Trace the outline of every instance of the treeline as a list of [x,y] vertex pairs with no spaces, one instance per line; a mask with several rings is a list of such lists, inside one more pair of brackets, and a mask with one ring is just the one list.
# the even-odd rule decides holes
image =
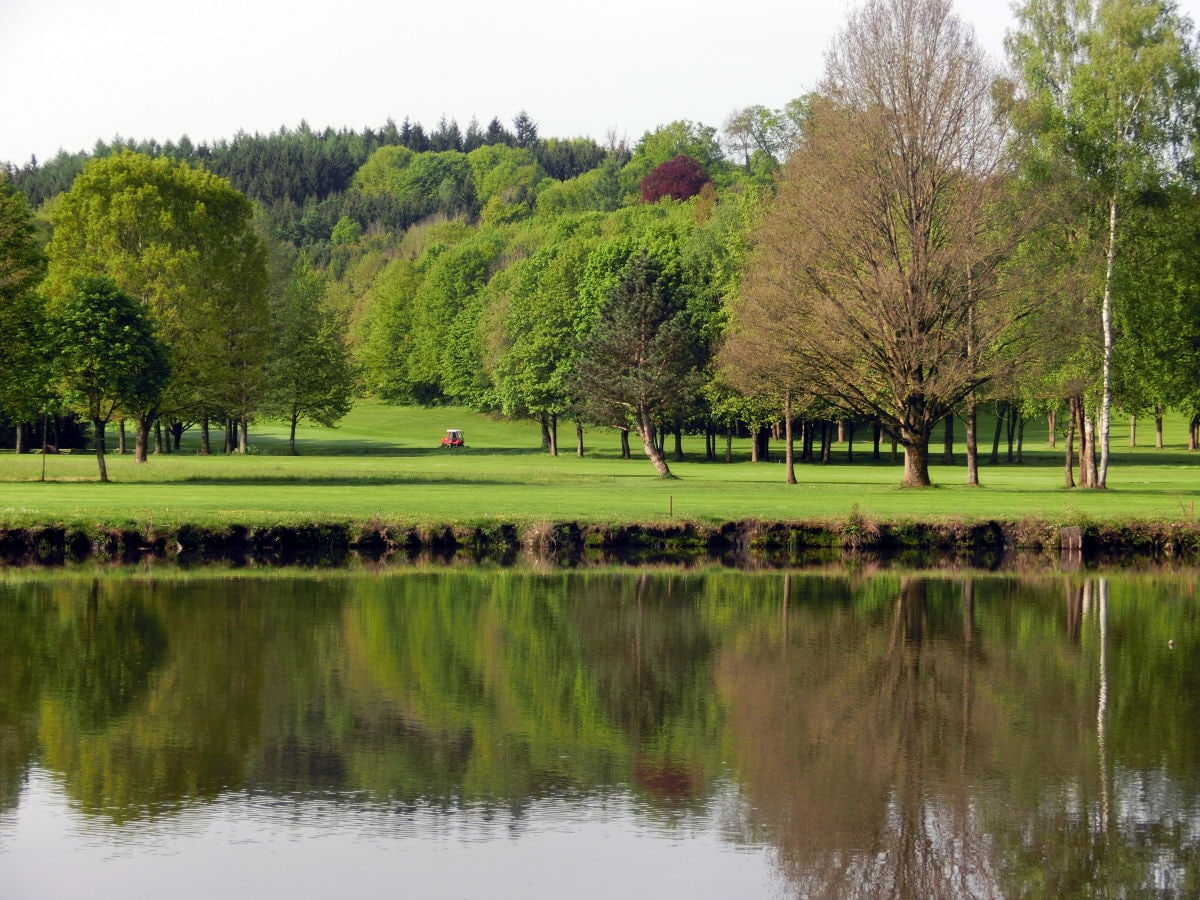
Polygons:
[[[698,219],[684,207],[655,209],[638,203],[638,176],[683,149],[705,160],[731,184],[714,129],[680,122],[645,137],[635,152],[621,146],[602,151],[590,140],[539,139],[534,122],[519,115],[512,133],[495,124],[483,133],[469,129],[461,149],[415,151],[402,144],[380,144],[352,174],[346,191],[319,202],[344,210],[358,204],[401,211],[401,228],[344,214],[318,234],[298,235],[263,203],[254,204],[208,167],[126,148],[90,160],[68,189],[33,213],[24,195],[5,180],[3,218],[13,237],[10,260],[21,276],[8,285],[4,309],[12,338],[5,349],[3,406],[18,450],[31,448],[30,425],[72,409],[89,420],[101,459],[105,425],[116,422],[124,451],[126,422],[134,426],[139,460],[151,446],[168,452],[188,427],[200,428],[202,452],[209,452],[209,423],[224,425],[227,450],[246,449],[246,427],[255,417],[302,418],[332,422],[345,412],[353,385],[403,402],[468,402],[485,409],[555,417],[565,401],[529,399],[518,388],[512,355],[499,352],[516,328],[481,306],[501,300],[475,293],[503,271],[514,278],[524,260],[575,234],[585,247],[610,242],[610,277],[629,258],[652,222],[672,233],[662,260],[679,286],[704,299],[706,314],[717,315],[721,298],[681,269],[670,248],[690,238]],[[171,376],[153,392],[68,379],[67,360],[89,371],[129,364],[104,351],[89,359],[77,359],[86,325],[66,344],[54,325],[67,314],[91,315],[95,332],[112,310],[129,307],[116,293],[140,302],[171,363]],[[418,147],[430,140],[407,126],[396,133]],[[551,358],[576,352],[566,335]],[[403,317],[419,320],[407,335],[397,330]],[[669,197],[675,189],[668,177],[660,189]],[[420,288],[419,299],[396,287]],[[714,194],[702,219],[713,218]],[[315,191],[316,180],[295,182]],[[98,276],[110,285],[81,281]]]
[[40,162],[35,158],[21,166],[6,164],[9,178],[35,208],[68,189],[89,161],[129,151],[155,158],[160,156],[199,167],[228,179],[233,187],[258,203],[286,240],[303,248],[329,241],[334,224],[346,216],[367,231],[373,227],[401,231],[432,211],[454,215],[473,205],[471,196],[458,196],[455,203],[445,205],[390,202],[388,197],[363,195],[353,184],[355,174],[380,147],[401,147],[418,154],[451,152],[465,155],[482,147],[516,147],[527,149],[548,177],[566,181],[601,164],[608,153],[591,139],[539,139],[536,123],[522,110],[509,128],[494,117],[484,129],[473,119],[463,131],[454,119],[442,119],[429,132],[418,122],[388,120],[382,128],[314,130],[305,122],[264,135],[240,133],[231,139],[196,143],[186,136],[161,143],[154,139],[97,141],[90,153],[61,151],[51,160]]

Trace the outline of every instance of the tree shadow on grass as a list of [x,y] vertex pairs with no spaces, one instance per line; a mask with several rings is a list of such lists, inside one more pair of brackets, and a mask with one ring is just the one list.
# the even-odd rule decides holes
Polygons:
[[256,437],[252,443],[252,454],[267,456],[290,456],[300,458],[335,457],[416,458],[420,457],[469,459],[472,454],[481,454],[489,456],[523,456],[542,455],[546,453],[544,449],[521,447],[483,447],[470,445],[466,447],[449,449],[435,445],[431,447],[406,447],[384,442],[350,441],[297,441],[297,454],[289,453],[287,440],[271,437]]
[[237,485],[245,486],[334,487],[370,487],[436,485],[480,486],[527,485],[527,482],[517,479],[475,478],[440,475],[436,476],[425,476],[418,474],[381,475],[376,472],[359,477],[338,475],[294,476],[244,476],[198,475],[176,480],[175,484],[207,484],[216,486]]

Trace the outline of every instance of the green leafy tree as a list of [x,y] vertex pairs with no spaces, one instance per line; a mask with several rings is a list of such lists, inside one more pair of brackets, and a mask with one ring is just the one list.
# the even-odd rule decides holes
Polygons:
[[728,166],[720,145],[716,128],[687,120],[677,120],[652,131],[646,132],[636,146],[628,167],[636,182],[653,168],[679,155],[684,155],[698,162],[707,173],[714,174],[726,170]]
[[1114,393],[1124,410],[1136,415],[1151,414],[1161,426],[1162,414],[1169,407],[1184,407],[1187,398],[1200,388],[1200,205],[1188,186],[1179,184],[1169,191],[1141,197],[1140,201],[1126,207],[1125,265],[1118,272],[1116,292],[1130,301],[1114,306],[1117,341],[1114,364]]
[[[580,349],[579,339],[594,320],[594,312],[580,295],[579,284],[589,256],[600,238],[601,223],[596,215],[585,215],[563,222],[533,255],[510,266],[501,278],[494,279],[491,293],[502,317],[501,352],[491,372],[502,411],[508,414],[529,414],[550,422],[575,408],[571,380]],[[557,453],[556,432],[550,427],[551,453]]]
[[1169,0],[1029,0],[1017,7],[1018,29],[1008,38],[1008,52],[1022,79],[1023,101],[1015,107],[1016,120],[1023,134],[1027,169],[1034,176],[1056,171],[1076,181],[1080,202],[1073,215],[1102,253],[1100,286],[1100,373],[1098,423],[1099,465],[1091,486],[1105,488],[1109,461],[1109,436],[1114,380],[1116,305],[1127,301],[1118,294],[1126,215],[1137,196],[1181,176],[1179,164],[1194,133],[1200,107],[1196,51],[1189,37],[1191,25]]
[[36,417],[44,389],[48,356],[42,342],[43,305],[34,290],[44,274],[45,260],[39,246],[31,212],[22,194],[15,190],[8,178],[0,174],[0,336],[0,412],[13,420],[17,430],[16,450],[23,451],[24,423]]
[[66,301],[55,303],[49,329],[54,355],[53,373],[66,398],[86,416],[93,427],[95,447],[101,482],[108,482],[105,458],[105,427],[118,409],[135,411],[154,407],[171,374],[167,349],[156,336],[154,327],[142,304],[105,277],[82,277],[76,283],[75,292]]
[[647,456],[661,477],[673,477],[657,442],[658,417],[677,408],[702,385],[703,352],[687,308],[685,291],[677,278],[647,253],[639,253],[627,263],[599,311],[599,320],[583,342],[574,380],[575,390],[592,419],[618,428],[633,420]]
[[[171,350],[173,378],[163,396],[162,414],[174,418],[195,415],[214,405],[245,421],[259,398],[269,320],[265,250],[254,228],[252,204],[223,178],[172,160],[125,152],[92,161],[53,207],[50,218],[54,228],[45,289],[49,300],[61,302],[73,295],[78,277],[101,274],[146,305],[159,335]],[[148,430],[156,412],[149,408],[138,422],[136,460],[145,462]]]
[[328,307],[326,300],[326,281],[306,259],[298,263],[282,300],[274,311],[272,333],[272,350],[267,369],[265,411],[289,424],[289,453],[296,454],[296,427],[303,418],[331,428],[351,410],[355,381],[355,372],[346,341],[346,317]]

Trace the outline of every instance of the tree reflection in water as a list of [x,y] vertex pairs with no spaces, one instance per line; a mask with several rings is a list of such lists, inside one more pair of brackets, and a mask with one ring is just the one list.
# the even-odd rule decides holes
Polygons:
[[[1089,579],[1068,586],[1067,629],[1031,608],[1013,604],[991,584],[980,629],[976,582],[902,578],[890,605],[847,595],[842,605],[788,604],[791,585],[785,577],[779,629],[763,630],[721,658],[716,673],[738,753],[738,768],[752,805],[777,848],[779,864],[802,897],[951,897],[1116,895],[1130,888],[1185,893],[1197,885],[1197,808],[1194,765],[1175,776],[1118,772],[1105,758],[1104,729],[1108,684],[1106,583]],[[1172,802],[1158,808],[1144,799],[1147,776],[1159,795],[1173,790]],[[1119,828],[1107,824],[1109,808],[1121,811]],[[1163,717],[1175,723],[1180,710],[1168,707]],[[1192,782],[1191,793],[1177,780],[1180,774]]]
[[728,841],[769,846],[796,894],[817,897],[965,897],[1200,893],[1200,626],[1186,578],[899,576],[848,572],[797,575],[476,572],[167,582],[57,579],[0,585],[0,813],[20,803],[23,780],[35,764],[53,772],[84,816],[129,823],[244,791],[298,803],[312,796],[379,810],[429,809],[449,822],[460,810],[497,811],[519,833],[523,812],[540,804],[580,805],[620,794],[658,829],[717,817]]

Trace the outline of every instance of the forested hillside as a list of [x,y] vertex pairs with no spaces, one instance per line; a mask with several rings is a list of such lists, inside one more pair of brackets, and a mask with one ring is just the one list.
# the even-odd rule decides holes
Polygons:
[[18,448],[30,447],[32,426],[82,407],[53,364],[81,348],[47,346],[47,328],[72,300],[76,278],[102,276],[141,303],[173,366],[161,393],[106,397],[108,415],[168,452],[184,429],[221,424],[228,450],[247,449],[247,430],[258,417],[335,423],[356,392],[398,403],[451,404],[541,420],[549,452],[558,452],[558,423],[571,421],[581,453],[583,428],[604,427],[636,438],[659,472],[670,475],[666,434],[704,433],[709,458],[720,458],[719,435],[749,429],[760,457],[776,435],[802,459],[828,460],[834,430],[904,447],[907,484],[924,485],[935,427],[943,427],[950,461],[956,434],[967,439],[968,481],[977,481],[976,409],[992,403],[1011,442],[1026,417],[1046,414],[1066,447],[1068,485],[1105,486],[1110,416],[1200,412],[1200,216],[1194,160],[1200,68],[1183,19],[1158,0],[1119,0],[1080,6],[1051,28],[1040,0],[1024,3],[1009,47],[1018,81],[1000,77],[943,0],[876,0],[849,18],[818,90],[779,109],[733,109],[722,128],[677,119],[633,142],[543,136],[524,110],[508,124],[387,122],[381,129],[315,131],[306,125],[195,146],[189,139],[99,142],[92,152],[12,167],[3,181],[6,250],[16,274],[4,282],[3,414]]

